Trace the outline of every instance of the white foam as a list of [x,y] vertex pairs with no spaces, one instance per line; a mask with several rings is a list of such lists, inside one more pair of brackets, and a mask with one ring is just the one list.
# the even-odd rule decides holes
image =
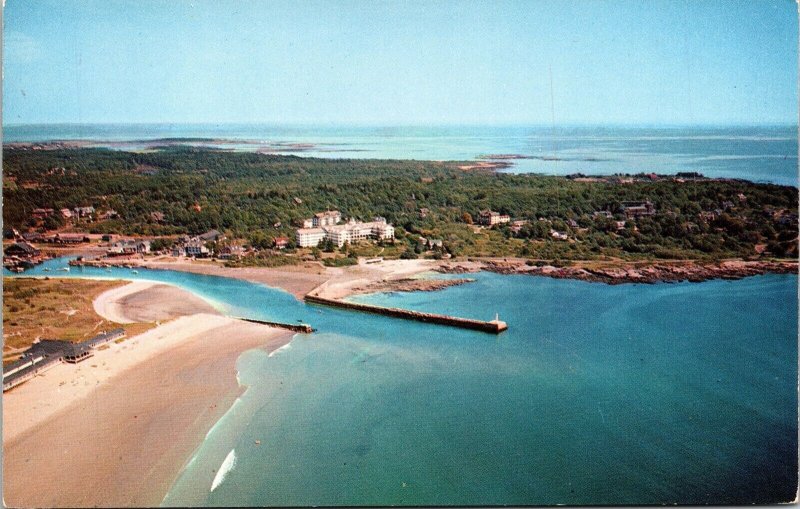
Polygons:
[[224,480],[229,472],[235,468],[236,462],[236,458],[235,449],[232,449],[226,457],[222,463],[219,469],[212,482],[210,491],[213,492]]
[[288,350],[291,348],[292,343],[290,340],[290,342],[269,353],[267,357],[272,357],[275,355],[279,352],[283,351]]

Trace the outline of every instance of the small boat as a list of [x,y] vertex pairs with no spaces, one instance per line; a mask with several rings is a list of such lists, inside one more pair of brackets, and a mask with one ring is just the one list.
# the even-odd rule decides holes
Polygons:
[[106,272],[110,273],[112,272],[110,268],[106,268]]
[[65,267],[57,269],[59,271],[69,272],[70,270],[70,268],[68,267]]
[[133,275],[134,274],[138,274],[139,273],[138,270],[132,270]]
[[44,269],[43,267],[43,271],[44,271],[48,272],[52,270],[49,267],[45,267]]

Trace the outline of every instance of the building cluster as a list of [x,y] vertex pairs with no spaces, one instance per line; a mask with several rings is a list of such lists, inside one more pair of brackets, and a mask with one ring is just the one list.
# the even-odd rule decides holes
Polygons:
[[147,240],[124,239],[113,242],[107,251],[107,256],[124,256],[149,253],[151,249],[151,242]]
[[217,230],[210,230],[198,236],[183,236],[178,239],[172,249],[172,256],[184,256],[198,258],[202,258],[211,255],[211,251],[208,247],[208,243],[215,243],[224,240],[225,236]]
[[346,243],[350,244],[365,240],[388,240],[394,238],[394,227],[381,217],[375,217],[371,222],[360,222],[352,218],[347,222],[341,225],[342,217],[340,211],[327,211],[316,214],[313,218],[302,221],[304,227],[296,230],[297,244],[301,247],[315,247],[324,241],[329,241],[340,247]]
[[[59,209],[58,212],[64,219],[83,218],[91,218],[96,212],[94,206],[80,206],[72,209],[66,208]],[[52,208],[37,208],[32,211],[32,217],[38,219],[43,219],[52,216],[56,214],[56,210]]]

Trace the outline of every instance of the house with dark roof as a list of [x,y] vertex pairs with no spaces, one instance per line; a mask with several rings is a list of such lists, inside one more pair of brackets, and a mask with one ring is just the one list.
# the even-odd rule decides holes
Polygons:
[[15,256],[27,258],[36,257],[41,254],[40,250],[36,248],[30,244],[26,242],[17,242],[12,244],[4,249],[5,256]]
[[648,201],[625,201],[621,203],[622,212],[629,218],[654,215],[656,212],[655,208],[652,202]]
[[223,239],[225,237],[217,230],[211,230],[207,232],[198,236],[197,239],[203,242],[215,241]]
[[89,237],[84,234],[76,234],[58,233],[53,238],[53,242],[61,244],[77,244],[85,242],[89,242]]
[[45,218],[50,216],[54,214],[54,209],[52,208],[37,208],[32,211],[33,218]]

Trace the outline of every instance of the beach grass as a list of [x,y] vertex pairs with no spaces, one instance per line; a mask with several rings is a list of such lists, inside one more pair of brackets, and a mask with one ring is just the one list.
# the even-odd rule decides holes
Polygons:
[[93,306],[93,300],[105,291],[128,283],[124,281],[102,281],[96,280],[36,279],[4,278],[3,291],[3,334],[4,338],[3,359],[4,364],[14,360],[37,339],[58,339],[76,342],[90,338],[104,330],[123,326],[129,336],[141,333],[155,325],[146,323],[120,324],[108,321],[96,313]]

